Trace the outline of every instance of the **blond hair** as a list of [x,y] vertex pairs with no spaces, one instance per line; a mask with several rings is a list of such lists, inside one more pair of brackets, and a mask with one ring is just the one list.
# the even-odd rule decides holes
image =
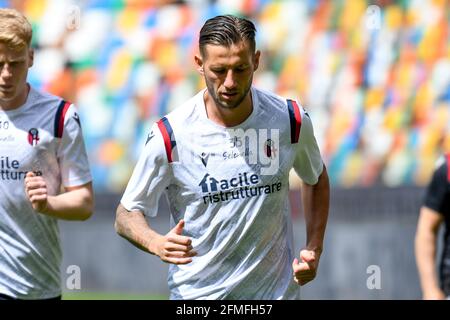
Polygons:
[[17,10],[5,8],[0,8],[0,43],[4,43],[8,47],[14,50],[21,50],[26,47],[30,46],[32,35],[32,29],[31,25],[25,16]]

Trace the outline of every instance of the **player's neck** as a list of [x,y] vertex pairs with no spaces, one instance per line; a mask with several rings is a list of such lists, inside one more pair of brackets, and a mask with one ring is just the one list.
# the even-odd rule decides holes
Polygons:
[[222,126],[227,127],[233,127],[238,125],[244,122],[251,114],[253,110],[252,99],[250,91],[249,92],[245,99],[237,107],[233,108],[226,108],[217,106],[211,98],[206,92],[204,98],[207,116],[210,120]]

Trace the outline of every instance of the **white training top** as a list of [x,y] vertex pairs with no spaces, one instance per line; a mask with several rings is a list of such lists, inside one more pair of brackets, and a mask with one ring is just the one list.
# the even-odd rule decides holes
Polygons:
[[207,116],[202,91],[154,125],[121,201],[126,210],[138,210],[151,217],[157,215],[159,198],[164,192],[170,205],[172,228],[181,219],[185,219],[184,235],[192,238],[192,246],[198,254],[189,265],[170,265],[168,279],[172,299],[299,299],[299,287],[293,280],[292,263],[294,259],[292,229],[288,198],[289,184],[289,172],[292,167],[307,184],[316,184],[323,169],[323,163],[313,132],[311,121],[306,112],[294,101],[284,99],[273,94],[252,88],[253,111],[245,121],[236,127],[226,128],[211,121]]
[[55,297],[61,295],[60,275],[61,253],[57,219],[35,212],[26,196],[24,188],[24,179],[27,172],[31,170],[45,178],[49,196],[58,194],[62,185],[66,187],[82,185],[91,181],[91,176],[78,115],[73,105],[51,95],[38,92],[31,88],[25,104],[18,108],[10,111],[0,110],[0,274],[0,293],[16,298],[25,299],[42,299]]

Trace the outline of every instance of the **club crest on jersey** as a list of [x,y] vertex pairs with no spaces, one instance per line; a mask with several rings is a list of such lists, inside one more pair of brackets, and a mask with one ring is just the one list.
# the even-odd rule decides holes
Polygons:
[[38,129],[34,128],[31,128],[28,132],[28,141],[31,146],[36,146],[40,139],[39,137],[39,133]]
[[277,151],[275,142],[271,139],[267,139],[267,140],[264,145],[264,151],[267,157],[273,159],[276,157],[276,153]]

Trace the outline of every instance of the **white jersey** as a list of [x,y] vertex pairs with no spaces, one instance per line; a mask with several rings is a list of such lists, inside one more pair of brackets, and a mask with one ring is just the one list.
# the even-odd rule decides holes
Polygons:
[[31,87],[26,103],[17,109],[9,111],[0,111],[0,279],[0,293],[16,298],[27,299],[42,299],[55,297],[61,295],[60,275],[61,253],[57,219],[34,211],[25,193],[24,186],[24,179],[27,172],[32,171],[44,177],[49,195],[58,195],[62,185],[66,187],[82,185],[92,180],[91,176],[81,130],[79,118],[74,106],[54,96],[38,92]]
[[172,299],[299,299],[299,287],[293,280],[292,263],[294,259],[292,227],[288,198],[290,169],[294,168],[305,183],[316,184],[323,169],[323,163],[313,132],[311,121],[305,111],[294,100],[288,100],[252,87],[253,112],[245,121],[236,127],[226,128],[211,121],[207,116],[202,91],[154,125],[121,201],[126,210],[138,210],[149,216],[156,216],[158,209],[158,200],[164,192],[170,205],[172,228],[181,219],[185,220],[184,235],[192,238],[192,246],[198,254],[188,265],[170,265],[168,279]]

